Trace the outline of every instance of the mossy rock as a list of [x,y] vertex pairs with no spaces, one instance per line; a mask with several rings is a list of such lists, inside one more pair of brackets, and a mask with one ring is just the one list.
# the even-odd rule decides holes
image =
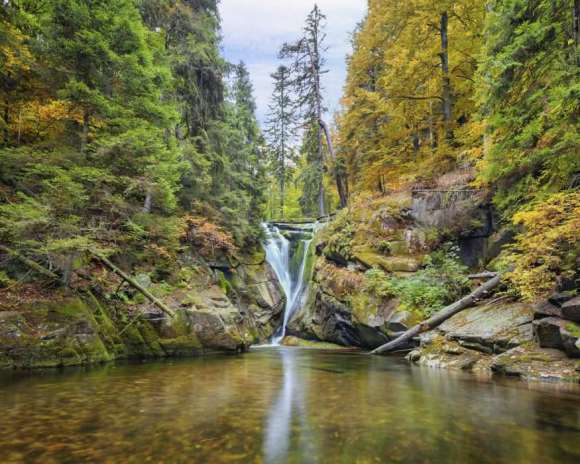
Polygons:
[[184,357],[198,355],[203,352],[202,346],[196,336],[181,336],[171,339],[160,339],[159,342],[160,345],[168,356]]
[[311,340],[307,340],[292,336],[286,336],[282,341],[283,346],[293,347],[297,347],[313,349],[330,350],[352,350],[352,348],[339,345],[331,343]]
[[385,256],[376,252],[366,245],[362,247],[355,247],[353,255],[355,259],[368,268],[378,267],[388,272],[415,272],[419,270],[423,260],[423,256]]

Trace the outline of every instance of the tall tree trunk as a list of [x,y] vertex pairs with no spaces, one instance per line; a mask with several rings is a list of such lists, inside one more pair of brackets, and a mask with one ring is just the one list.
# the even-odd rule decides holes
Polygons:
[[282,166],[282,171],[280,183],[280,203],[281,215],[281,219],[284,219],[285,199],[285,168],[286,167]]
[[3,117],[4,121],[4,128],[3,132],[4,144],[6,146],[8,146],[10,133],[9,134],[10,112],[10,108],[9,104],[8,99],[5,99],[4,104],[4,113]]
[[320,119],[319,122],[325,134],[327,146],[329,152],[334,163],[336,167],[335,172],[335,179],[339,196],[340,202],[340,208],[344,208],[347,206],[348,198],[348,193],[347,189],[346,180],[338,170],[338,166],[336,166],[337,161],[337,157],[334,148],[329,128],[324,120]]
[[451,125],[452,117],[452,92],[449,71],[448,33],[448,13],[446,12],[441,13],[440,26],[441,47],[440,60],[441,58],[442,80],[442,93],[443,119],[445,136],[448,141],[453,141],[453,133]]
[[143,209],[142,207],[142,212],[147,214],[151,213],[152,205],[152,191],[151,186],[148,186],[146,192],[146,196],[144,202]]
[[575,48],[574,52],[576,64],[580,66],[580,0],[575,0],[574,7],[573,17],[574,23],[574,30]]

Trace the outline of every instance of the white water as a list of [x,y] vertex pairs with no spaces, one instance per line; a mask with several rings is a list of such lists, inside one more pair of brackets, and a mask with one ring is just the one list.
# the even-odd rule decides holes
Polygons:
[[[304,247],[291,247],[289,242],[280,232],[278,228],[272,225],[264,224],[267,235],[267,239],[265,245],[266,259],[273,269],[284,292],[286,297],[286,302],[284,312],[282,326],[276,331],[272,340],[272,345],[278,345],[285,335],[288,322],[300,304],[306,288],[304,277],[306,262],[311,239],[299,239],[304,243]],[[291,248],[301,251],[299,272],[295,275],[291,272],[290,265],[291,258],[290,253]]]

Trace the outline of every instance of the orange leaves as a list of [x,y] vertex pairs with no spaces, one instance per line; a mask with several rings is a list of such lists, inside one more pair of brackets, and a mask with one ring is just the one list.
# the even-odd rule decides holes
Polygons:
[[237,248],[234,242],[232,235],[225,231],[221,228],[203,218],[188,215],[184,218],[185,228],[183,239],[188,243],[192,244],[197,247],[197,251],[205,258],[215,258],[220,254],[230,255],[236,252]]

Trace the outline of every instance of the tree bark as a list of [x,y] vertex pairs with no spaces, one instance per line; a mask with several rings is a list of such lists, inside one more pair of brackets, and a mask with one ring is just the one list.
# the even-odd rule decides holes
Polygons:
[[[347,205],[348,199],[348,194],[345,179],[341,176],[339,172],[335,172],[335,179],[339,196],[340,202],[340,207],[344,209]],[[337,157],[333,145],[329,128],[325,121],[320,118],[319,123],[325,134],[328,150],[333,161],[336,165]]]
[[454,303],[444,308],[428,319],[406,331],[397,338],[373,350],[370,354],[379,354],[392,351],[422,333],[435,328],[454,315],[471,306],[479,299],[498,285],[501,281],[502,274],[499,274],[494,277],[482,285],[473,292]]
[[122,278],[122,279],[141,293],[150,301],[161,310],[166,314],[173,318],[175,316],[172,310],[148,291],[132,278],[125,273],[104,256],[100,254],[95,252],[91,252],[94,258],[100,261],[113,272]]
[[451,125],[452,113],[452,94],[450,77],[449,72],[448,32],[448,13],[446,12],[441,13],[440,25],[441,51],[440,55],[442,72],[442,96],[443,118],[445,136],[449,142],[453,139],[453,134]]

